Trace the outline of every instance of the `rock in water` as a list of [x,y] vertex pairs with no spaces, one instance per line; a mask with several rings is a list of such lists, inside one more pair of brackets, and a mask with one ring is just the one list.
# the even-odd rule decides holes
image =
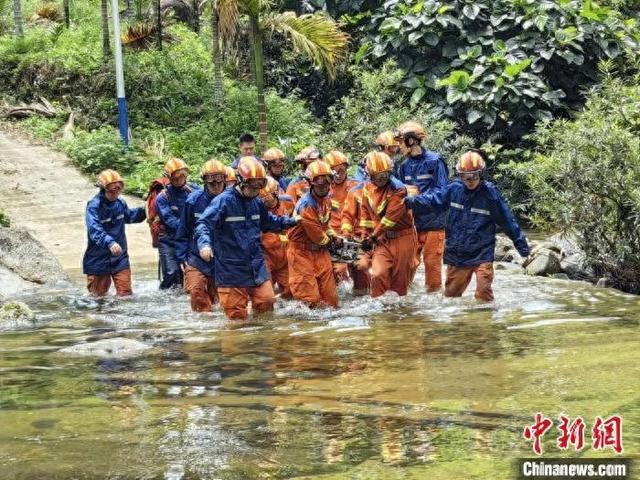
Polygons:
[[533,259],[526,267],[526,272],[528,275],[539,276],[546,276],[561,272],[559,255],[553,251],[545,249],[540,249],[535,255]]
[[15,301],[16,302],[6,302],[0,309],[0,322],[28,321],[35,321],[35,315],[31,309],[24,303]]
[[142,355],[148,351],[151,347],[139,341],[121,337],[119,338],[110,338],[93,342],[81,343],[59,350],[60,353],[81,356],[90,356],[108,359],[123,359],[130,358]]

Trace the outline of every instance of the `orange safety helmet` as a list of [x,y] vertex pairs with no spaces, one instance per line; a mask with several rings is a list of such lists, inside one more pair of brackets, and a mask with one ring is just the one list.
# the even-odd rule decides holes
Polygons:
[[332,169],[340,165],[349,165],[349,160],[345,154],[337,150],[333,150],[326,154],[323,159]]
[[414,121],[408,121],[401,124],[398,128],[396,134],[396,138],[402,138],[412,136],[420,140],[426,138],[426,133],[423,127],[418,123]]
[[283,151],[278,148],[273,147],[266,150],[262,156],[262,160],[267,163],[274,161],[281,160],[285,160],[285,155]]
[[236,174],[235,170],[231,167],[229,166],[225,166],[225,172],[226,176],[225,178],[225,182],[229,183],[230,182],[236,182],[237,180]]
[[458,173],[480,173],[485,169],[486,165],[484,160],[481,155],[477,152],[473,151],[467,151],[462,155],[457,163],[455,168]]
[[379,147],[383,148],[386,147],[399,146],[399,143],[392,131],[388,130],[379,134],[376,138],[374,144]]
[[367,154],[365,159],[366,165],[365,167],[367,172],[370,176],[385,172],[391,172],[393,169],[393,161],[386,153],[378,151],[372,151]]
[[320,151],[314,146],[309,146],[301,150],[299,154],[295,156],[295,161],[300,162],[305,162],[309,160],[313,161],[321,158]]
[[321,160],[316,160],[309,164],[305,171],[304,175],[306,179],[312,182],[319,176],[329,176],[332,180],[333,176],[333,172],[330,166],[325,162]]
[[108,185],[114,183],[120,183],[124,186],[124,181],[117,171],[110,169],[106,169],[98,174],[96,184],[97,187],[104,189]]
[[267,174],[264,165],[253,157],[246,156],[239,159],[236,173],[241,183],[252,179],[262,179],[266,182]]
[[280,188],[278,182],[273,178],[269,176],[267,180],[266,186],[260,191],[259,196],[262,197],[267,197],[271,195],[278,194]]
[[189,168],[185,162],[181,159],[177,158],[173,158],[165,163],[164,169],[166,176],[171,177],[176,171],[181,170],[189,170]]
[[202,177],[207,175],[211,175],[222,174],[226,176],[226,169],[225,165],[213,158],[203,164],[201,169],[201,173]]

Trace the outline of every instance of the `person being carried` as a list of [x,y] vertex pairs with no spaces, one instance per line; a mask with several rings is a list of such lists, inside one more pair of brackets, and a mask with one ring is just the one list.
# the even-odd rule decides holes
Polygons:
[[411,211],[404,205],[403,201],[407,194],[407,189],[401,182],[392,177],[393,162],[386,153],[374,151],[366,155],[366,168],[370,180],[363,186],[362,215],[362,222],[373,229],[371,235],[361,242],[365,251],[372,250],[371,263],[371,297],[377,297],[388,291],[394,291],[402,296],[406,295],[415,270],[417,241],[417,236]]
[[169,178],[170,184],[156,197],[156,207],[161,228],[158,238],[158,247],[162,277],[160,284],[160,289],[183,288],[183,274],[177,255],[177,232],[185,202],[190,193],[200,188],[187,183],[189,167],[182,159],[174,158],[165,163],[164,174]]
[[282,231],[295,225],[295,219],[285,216],[276,216],[269,212],[258,196],[267,183],[266,172],[263,164],[252,157],[242,157],[238,163],[237,173],[238,185],[233,188],[229,188],[215,198],[205,210],[196,224],[196,241],[201,259],[207,262],[214,261],[215,282],[222,307],[226,316],[231,319],[247,319],[247,306],[251,301],[253,313],[258,314],[272,311],[275,299],[272,283],[266,265],[260,239],[261,231]]
[[[286,235],[282,233],[272,232],[263,232],[261,235],[261,240],[267,266],[271,276],[272,283],[280,288],[280,296],[285,299],[292,298],[289,282],[289,277],[287,255],[288,239]],[[294,207],[290,197],[282,192],[276,180],[271,177],[267,177],[267,185],[260,192],[259,198],[270,212],[277,216],[291,215],[293,211]]]
[[204,262],[200,257],[194,233],[196,222],[214,198],[225,190],[226,186],[225,182],[226,172],[225,166],[215,158],[204,163],[201,169],[201,175],[204,185],[203,189],[192,192],[186,199],[177,233],[176,252],[178,260],[183,270],[185,292],[190,295],[192,312],[210,312],[217,300],[217,293],[215,283],[214,266],[213,262]]
[[131,281],[131,273],[125,231],[125,224],[142,222],[146,219],[145,208],[128,208],[124,199],[120,198],[124,188],[124,182],[118,172],[109,169],[103,171],[98,175],[96,185],[100,191],[87,203],[85,218],[87,229],[87,247],[83,259],[83,272],[87,277],[87,288],[93,296],[105,296],[109,290],[112,279],[118,296],[127,296],[132,294]]
[[288,232],[289,243],[288,258],[290,287],[294,298],[303,302],[312,307],[326,305],[334,307],[338,306],[338,299],[330,254],[328,248],[331,242],[339,246],[340,240],[330,226],[331,206],[329,195],[333,173],[329,165],[322,161],[313,161],[307,168],[304,175],[310,186],[310,191],[303,195],[296,205],[294,214],[298,224]]
[[[424,148],[421,144],[426,137],[426,132],[420,124],[410,121],[399,125],[397,133],[402,152],[406,157],[397,172],[397,178],[407,186],[409,191],[416,194],[421,193],[434,193],[445,187],[448,183],[448,168],[440,155]],[[430,212],[414,212],[414,216],[418,237],[417,264],[423,258],[425,269],[425,286],[427,293],[438,292],[442,286],[442,259],[444,250],[445,232],[444,228],[446,211]]]
[[444,296],[449,297],[460,297],[469,285],[472,275],[476,275],[476,285],[475,298],[481,302],[490,302],[494,300],[492,285],[494,274],[493,264],[494,260],[496,226],[500,226],[513,242],[521,257],[528,257],[530,252],[527,240],[508,206],[496,186],[482,178],[486,163],[478,152],[468,151],[461,156],[456,166],[458,180],[433,193],[426,193],[406,199],[405,203],[417,213],[426,212],[439,212],[449,210],[445,226],[446,232],[446,241],[444,253],[444,262],[447,266]]

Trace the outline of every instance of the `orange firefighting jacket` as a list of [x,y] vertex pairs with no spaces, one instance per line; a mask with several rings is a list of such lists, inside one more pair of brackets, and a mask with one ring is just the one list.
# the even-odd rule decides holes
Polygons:
[[366,182],[363,188],[362,215],[361,223],[364,227],[373,229],[372,236],[379,237],[388,231],[397,231],[414,228],[414,221],[412,213],[405,205],[403,201],[407,194],[406,186],[392,177],[386,187],[380,188],[371,182]]
[[330,226],[331,210],[331,202],[328,196],[323,198],[318,198],[310,192],[304,194],[297,204],[294,211],[294,217],[298,222],[295,226],[288,231],[288,237],[292,246],[299,244],[322,246],[326,246],[329,242],[331,237],[335,237],[335,233]]

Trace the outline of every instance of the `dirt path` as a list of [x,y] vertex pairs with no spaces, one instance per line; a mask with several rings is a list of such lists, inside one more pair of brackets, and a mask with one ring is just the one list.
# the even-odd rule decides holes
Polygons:
[[[2,179],[0,186],[0,204],[14,225],[26,228],[55,255],[72,278],[78,278],[81,274],[81,263],[86,244],[86,230],[84,220],[85,204],[97,191],[89,178],[79,173],[66,156],[42,146],[33,146],[0,130],[0,172]],[[147,267],[156,262],[157,254],[151,247],[148,227],[146,223],[127,226],[127,235],[132,269]],[[144,201],[126,195],[128,206],[142,206]]]

